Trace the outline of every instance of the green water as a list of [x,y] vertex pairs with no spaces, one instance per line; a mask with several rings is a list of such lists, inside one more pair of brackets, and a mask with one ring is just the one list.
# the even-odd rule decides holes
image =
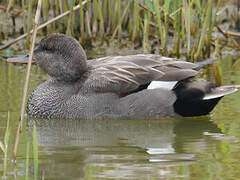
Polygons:
[[[3,141],[7,122],[7,118],[8,110],[10,113],[10,137],[7,166],[7,175],[6,179],[25,179],[26,151],[26,142],[31,141],[32,127],[33,122],[37,124],[39,151],[39,179],[49,179],[53,180],[66,179],[70,180],[81,179],[167,179],[175,180],[180,179],[187,180],[240,179],[240,92],[224,97],[211,114],[210,116],[197,118],[192,118],[173,120],[150,120],[132,121],[124,120],[120,121],[112,120],[96,121],[74,120],[51,120],[29,119],[29,121],[24,123],[23,133],[20,140],[19,151],[16,164],[13,161],[13,149],[15,140],[15,136],[19,118],[22,95],[26,69],[26,65],[17,65],[9,64],[0,60],[0,141]],[[234,65],[234,60],[227,58],[221,62],[223,74],[223,84],[240,84],[240,74],[238,65]],[[36,66],[33,65],[30,86],[30,92],[39,84],[49,77]],[[3,172],[3,152],[0,150],[0,178]],[[29,179],[33,179],[33,162],[30,158]],[[206,76],[207,69],[202,75],[212,80],[212,76]],[[30,155],[32,158],[32,149]]]

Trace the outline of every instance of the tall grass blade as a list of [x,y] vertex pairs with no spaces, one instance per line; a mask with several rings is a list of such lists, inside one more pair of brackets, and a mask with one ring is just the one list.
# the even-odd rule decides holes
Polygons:
[[122,4],[121,0],[118,0],[118,39],[121,39],[122,33],[122,18],[123,20],[121,13],[122,13],[121,8],[122,10],[121,2]]
[[148,44],[149,30],[148,31],[149,25],[149,13],[147,13],[149,12],[145,13],[144,18],[144,23],[143,38],[143,49],[144,53],[147,53],[148,51]]
[[165,36],[164,40],[165,38],[164,47],[164,54],[165,52],[167,56],[167,47],[168,41],[169,21],[169,13],[171,0],[165,0],[164,7],[164,12],[165,26],[165,30],[164,28],[165,32]]
[[155,16],[155,20],[157,23],[158,37],[162,47],[164,47],[164,43],[163,43],[164,41],[162,29],[162,26],[161,13],[159,2],[158,0],[152,2],[155,4],[153,4],[154,6]]
[[4,145],[2,141],[0,141],[0,147],[3,152],[5,152],[5,150]]
[[7,125],[6,130],[4,138],[4,142],[5,148],[8,147],[9,138],[10,134],[9,127],[10,116],[10,112],[8,110],[8,114]]
[[208,26],[210,21],[210,18],[213,16],[211,15],[212,9],[212,0],[209,0],[204,15],[205,13],[205,16],[202,29],[201,32],[201,34],[198,47],[197,51],[194,57],[194,59],[198,59],[199,57],[200,56],[201,56],[202,49],[204,45],[204,41],[206,37],[207,33]]
[[212,36],[214,21],[213,23],[212,12],[212,5],[213,7],[212,3],[214,2],[210,1],[208,2],[210,2],[209,6],[211,7],[209,11],[210,11],[208,15],[210,17],[207,17],[207,19],[209,23],[208,31],[206,41],[206,49],[207,53],[206,53],[208,57],[210,57],[211,49],[211,44]]
[[[218,0],[215,12],[212,20],[212,8],[210,13],[211,15],[209,23],[209,29],[208,33],[207,42],[206,46],[207,52],[208,57],[210,57],[211,51],[211,43],[213,30],[214,26],[216,23],[216,17],[219,10],[220,5],[221,1],[222,0]],[[213,8],[212,2],[211,5]]]
[[75,32],[73,31],[74,21],[74,13],[73,9],[75,4],[75,0],[71,0],[71,4],[70,15],[68,18],[68,24],[66,34],[70,36],[74,35],[71,33]]
[[139,20],[139,7],[138,0],[134,0],[133,3],[134,1],[134,8],[133,12],[134,10],[133,23],[133,30],[132,39],[132,43],[134,43],[134,42],[138,36],[140,23]]
[[191,44],[191,11],[190,4],[187,0],[183,0],[183,5],[184,19],[186,32],[187,42],[187,53],[188,57],[190,56]]
[[93,37],[96,38],[97,33],[98,29],[98,25],[97,18],[98,20],[97,5],[97,0],[93,0],[93,4],[92,8],[93,6],[93,11],[91,11],[91,15],[93,16],[92,20],[94,21],[90,24],[92,24],[92,29]]
[[49,18],[49,5],[48,0],[42,0],[42,11],[44,20],[47,21]]
[[104,33],[106,33],[108,31],[109,25],[108,9],[108,3],[109,5],[108,0],[103,0],[102,3],[102,13],[101,11],[103,18]]
[[8,146],[10,134],[9,125],[10,117],[10,113],[8,112],[7,126],[6,129],[4,139],[4,155],[3,170],[3,178],[8,178],[6,177],[7,171],[7,160],[8,150]]
[[[31,29],[32,25],[32,1],[28,1],[28,10],[27,14],[28,12],[27,21],[27,33],[29,33]],[[27,37],[26,46],[28,50],[30,46],[30,37]]]
[[113,18],[111,17],[113,17],[113,13],[114,13],[112,9],[113,9],[113,7],[114,1],[109,0],[108,3],[108,33],[112,28],[113,30],[113,25],[112,27],[113,22]]
[[118,28],[122,25],[123,21],[126,16],[130,6],[130,1],[127,1],[127,4],[122,15],[121,14],[121,18],[120,21],[118,25],[114,31],[112,36],[111,39],[112,40],[113,40],[115,36],[118,31]]
[[22,0],[21,3],[23,15],[23,27],[25,33],[26,31],[26,19],[25,6],[25,0]]
[[174,27],[176,30],[175,37],[176,41],[175,46],[176,52],[175,52],[177,57],[179,58],[180,56],[180,47],[181,31],[181,11],[179,11],[181,6],[181,0],[175,0],[174,3],[174,12],[177,12],[174,15]]
[[7,9],[6,12],[7,14],[14,3],[14,0],[9,0],[8,3]]
[[91,14],[90,16],[91,10],[91,2],[90,1],[86,3],[88,4],[85,6],[87,6],[86,9],[86,17],[85,22],[87,23],[85,23],[87,31],[88,31],[88,36],[91,37],[92,37],[91,24],[90,26],[91,21],[90,20],[91,16],[90,18]]
[[82,0],[79,0],[80,10],[79,8],[80,15],[79,20],[80,18],[80,24],[79,22],[80,26],[80,30],[82,36],[84,33],[84,15],[83,6],[81,6],[82,2]]
[[215,80],[218,85],[222,85],[222,71],[218,61],[217,61],[213,64],[214,72]]
[[146,3],[149,9],[153,12],[154,12],[154,6],[152,0],[145,0],[144,2]]
[[[71,0],[69,1],[63,0],[62,3],[63,12],[65,12],[69,10],[68,3],[69,2],[71,2]],[[63,30],[66,24],[69,25],[69,17],[64,17],[63,20],[63,28],[62,26]],[[71,13],[71,8],[70,10],[70,15]],[[69,27],[68,25],[67,28]]]
[[133,30],[133,19],[135,18],[132,18],[133,14],[132,13],[133,5],[133,1],[131,0],[127,0],[128,3],[130,3],[130,10],[129,10],[127,15],[125,16],[127,16],[129,20],[128,19],[129,23],[127,24],[127,28],[129,35],[129,39],[131,39]]
[[97,19],[99,23],[99,34],[101,38],[102,36],[103,38],[105,29],[104,26],[104,15],[102,11],[102,2],[99,0],[95,2],[97,3],[96,4],[97,8],[96,6],[97,10],[96,8],[97,12]]
[[33,130],[33,153],[34,169],[34,180],[37,180],[38,178],[38,147],[37,132],[36,126],[34,123]]
[[25,167],[26,165],[25,170],[25,180],[28,180],[29,178],[28,179],[29,175],[29,162],[30,148],[30,144],[28,140],[26,148],[26,162]]

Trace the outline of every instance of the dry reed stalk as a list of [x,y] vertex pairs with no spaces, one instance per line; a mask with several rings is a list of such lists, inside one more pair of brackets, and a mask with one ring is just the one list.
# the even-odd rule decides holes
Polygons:
[[21,134],[23,123],[24,117],[25,105],[27,93],[28,86],[29,82],[30,74],[31,67],[33,54],[36,37],[38,28],[39,21],[41,8],[42,0],[38,0],[38,4],[36,13],[34,23],[32,39],[31,48],[29,54],[29,58],[27,67],[27,71],[25,83],[24,88],[23,96],[21,110],[21,115],[19,124],[16,136],[16,138],[14,150],[14,158],[16,159],[18,147],[20,134]]
[[240,37],[240,33],[228,31],[223,30],[223,29],[218,26],[216,26],[219,31],[220,32],[226,37],[232,36],[236,37]]
[[7,12],[7,15],[9,11],[12,6],[13,2],[13,0],[9,0],[9,1],[6,12]]

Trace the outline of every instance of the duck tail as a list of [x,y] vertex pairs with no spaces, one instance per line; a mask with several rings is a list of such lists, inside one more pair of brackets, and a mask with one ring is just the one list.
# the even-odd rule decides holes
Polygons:
[[210,92],[206,94],[205,95],[203,98],[203,100],[215,99],[216,98],[222,97],[226,95],[231,94],[237,91],[238,91],[238,90],[240,86],[240,85],[225,85],[227,86],[222,86],[216,87]]
[[[221,98],[225,96],[226,95],[231,94],[237,91],[238,91],[239,85],[219,86],[214,85],[216,84],[206,82],[205,85],[203,84],[199,84],[202,85],[198,88],[194,87],[189,87],[189,86],[185,84],[181,84],[173,90],[176,93],[177,99],[174,104],[174,111],[184,117],[188,117],[206,115],[210,113],[217,104]],[[204,89],[200,88],[204,85],[206,87]],[[192,82],[188,82],[186,83],[190,83]]]
[[219,61],[219,59],[209,59],[202,61],[193,63],[198,66],[195,68],[193,69],[197,71],[198,71],[204,67],[208,65],[212,64],[217,61]]

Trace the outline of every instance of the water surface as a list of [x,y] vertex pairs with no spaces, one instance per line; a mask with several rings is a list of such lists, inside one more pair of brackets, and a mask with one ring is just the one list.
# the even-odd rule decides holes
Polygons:
[[[227,96],[219,103],[210,116],[196,118],[149,120],[105,120],[99,121],[93,120],[89,121],[85,120],[67,120],[57,119],[53,120],[35,119],[28,119],[24,126],[23,134],[21,137],[19,151],[16,166],[12,161],[13,157],[12,154],[14,145],[16,130],[18,124],[21,101],[26,69],[26,65],[17,65],[8,64],[0,60],[0,140],[3,141],[7,120],[7,113],[10,112],[10,138],[7,169],[7,179],[25,179],[26,151],[26,142],[31,140],[32,128],[33,122],[37,125],[39,149],[39,178],[55,180],[64,179],[72,180],[79,179],[182,179],[194,179],[198,180],[207,179],[240,179],[240,92]],[[240,76],[239,67],[234,65],[234,60],[229,57],[222,61],[221,65],[223,73],[223,84],[240,84]],[[37,66],[33,66],[30,85],[30,92],[39,84],[48,78],[46,74],[40,70]],[[0,175],[2,174],[3,168],[3,154],[0,150]],[[202,72],[202,75],[208,79],[214,79],[206,72],[211,72],[211,68]],[[33,163],[30,159],[30,178],[33,178]]]

